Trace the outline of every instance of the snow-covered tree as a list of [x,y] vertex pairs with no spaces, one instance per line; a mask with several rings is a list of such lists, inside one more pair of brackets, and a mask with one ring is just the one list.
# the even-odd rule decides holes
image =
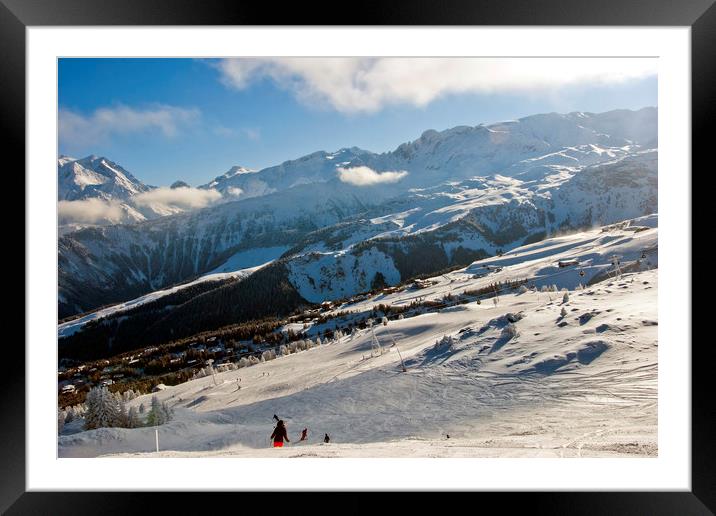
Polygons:
[[562,301],[564,305],[565,304],[569,302],[569,294],[568,292],[564,292]]
[[64,430],[65,420],[66,416],[64,411],[59,409],[58,414],[58,433],[60,433]]
[[455,343],[455,339],[452,336],[448,335],[444,335],[441,339],[437,340],[436,341],[434,348],[439,348],[450,347]]
[[64,421],[64,423],[69,423],[75,419],[75,411],[73,407],[68,407],[64,412],[65,416]]
[[289,353],[287,346],[283,345],[282,344],[279,348],[278,356],[287,356]]
[[88,393],[86,403],[87,409],[85,415],[85,430],[106,427],[115,427],[121,425],[121,420],[120,407],[116,397],[105,386],[92,387]]
[[560,312],[560,316],[563,318],[566,317],[567,313],[567,312],[565,308],[566,307],[562,307]]
[[527,287],[525,285],[521,285],[518,290],[519,295],[520,294],[524,294],[528,292],[529,291]]
[[173,411],[169,408],[165,402],[160,402],[156,396],[153,395],[151,407],[147,415],[147,424],[150,426],[156,426],[164,424],[170,421],[173,416]]
[[138,410],[140,414],[144,414],[145,410],[145,406],[144,403],[141,403]]
[[388,318],[384,316],[383,318],[382,316],[382,322],[383,326],[387,326],[388,322]]

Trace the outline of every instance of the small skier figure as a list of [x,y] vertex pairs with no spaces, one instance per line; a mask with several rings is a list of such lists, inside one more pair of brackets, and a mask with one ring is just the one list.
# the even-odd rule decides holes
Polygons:
[[324,437],[324,443],[329,443],[330,439],[329,435],[326,433]]
[[307,428],[304,428],[302,431],[301,436],[299,440],[299,441],[303,441],[307,439]]
[[279,420],[270,438],[273,439],[273,447],[282,447],[285,439],[286,443],[290,442],[287,435],[287,431],[283,420]]

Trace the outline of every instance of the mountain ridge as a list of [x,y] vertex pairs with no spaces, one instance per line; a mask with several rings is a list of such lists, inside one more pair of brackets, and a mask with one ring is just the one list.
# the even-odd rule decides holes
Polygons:
[[[104,304],[126,300],[163,287],[198,277],[223,263],[236,253],[251,248],[286,246],[304,254],[293,262],[306,261],[311,252],[331,261],[299,270],[288,264],[294,287],[313,300],[335,294],[333,287],[308,294],[301,277],[320,283],[326,279],[319,267],[326,266],[329,274],[340,273],[335,267],[341,256],[347,257],[374,240],[396,240],[382,259],[387,273],[409,253],[443,253],[449,265],[455,252],[466,260],[478,253],[494,254],[502,248],[570,227],[615,222],[614,217],[628,218],[656,211],[656,151],[625,136],[655,141],[656,108],[637,111],[609,112],[602,114],[535,115],[519,121],[473,126],[460,126],[440,132],[431,130],[387,153],[376,154],[353,147],[330,153],[320,151],[257,172],[234,174],[223,187],[247,188],[248,194],[233,201],[195,211],[131,225],[92,228],[63,236],[60,240],[60,276],[61,312],[66,315]],[[405,170],[408,174],[395,183],[358,185],[344,181],[337,168],[352,170],[367,166],[378,174],[393,170]],[[82,298],[88,284],[97,299]],[[606,127],[615,127],[616,137],[599,132]],[[644,119],[655,125],[642,128]],[[321,238],[310,235],[323,230]],[[354,285],[370,283],[371,277]],[[404,271],[415,269],[405,264]]]

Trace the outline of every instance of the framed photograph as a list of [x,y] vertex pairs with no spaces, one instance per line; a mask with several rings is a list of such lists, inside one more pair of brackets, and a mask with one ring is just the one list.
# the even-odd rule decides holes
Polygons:
[[106,498],[118,515],[137,508],[125,491],[518,491],[537,512],[707,514],[714,510],[713,411],[707,399],[708,351],[692,343],[691,171],[703,161],[714,83],[716,10],[708,0],[674,7],[663,2],[545,3],[508,2],[490,6],[454,2],[426,9],[367,7],[347,26],[298,6],[278,14],[266,8],[187,2],[2,2],[3,119],[17,170],[25,170],[25,364],[7,365],[2,507],[10,513],[93,513]]

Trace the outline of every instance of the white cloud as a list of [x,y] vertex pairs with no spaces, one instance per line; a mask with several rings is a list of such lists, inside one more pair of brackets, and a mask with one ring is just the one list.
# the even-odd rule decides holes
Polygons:
[[222,82],[232,88],[245,89],[255,80],[268,77],[281,87],[289,90],[301,101],[312,105],[327,106],[344,113],[375,112],[388,105],[404,103],[422,107],[443,95],[463,93],[514,93],[543,92],[570,85],[587,84],[613,84],[656,75],[656,59],[640,58],[236,58],[219,61],[216,66],[220,70]]
[[409,174],[405,171],[393,171],[377,172],[366,166],[360,166],[356,167],[348,168],[337,167],[338,175],[340,181],[358,186],[367,186],[386,183],[396,183]]
[[183,210],[197,209],[205,207],[221,199],[221,193],[213,189],[201,189],[189,187],[181,187],[172,189],[168,187],[161,187],[135,195],[131,199],[132,203],[138,207],[148,207],[154,209],[160,209],[165,208],[169,209],[176,208]]
[[67,201],[63,200],[58,202],[58,216],[60,225],[72,223],[89,224],[113,224],[123,222],[127,215],[118,202],[114,201],[110,201],[94,198],[83,200]]
[[231,186],[226,189],[226,193],[229,195],[238,197],[242,195],[244,193],[242,189],[238,187],[235,187]]
[[144,220],[145,216],[153,217],[167,215],[206,207],[222,199],[221,193],[214,189],[201,189],[189,187],[172,188],[168,187],[160,187],[131,197],[123,203],[116,200],[108,200],[93,198],[71,201],[58,201],[58,208],[59,225],[72,224],[107,224],[130,223]]
[[105,140],[112,135],[157,131],[166,137],[173,137],[184,127],[194,122],[200,115],[199,109],[189,109],[164,105],[158,105],[144,109],[137,109],[123,105],[109,108],[100,108],[88,115],[84,115],[65,108],[59,109],[59,136],[62,143],[66,145],[91,145]]

